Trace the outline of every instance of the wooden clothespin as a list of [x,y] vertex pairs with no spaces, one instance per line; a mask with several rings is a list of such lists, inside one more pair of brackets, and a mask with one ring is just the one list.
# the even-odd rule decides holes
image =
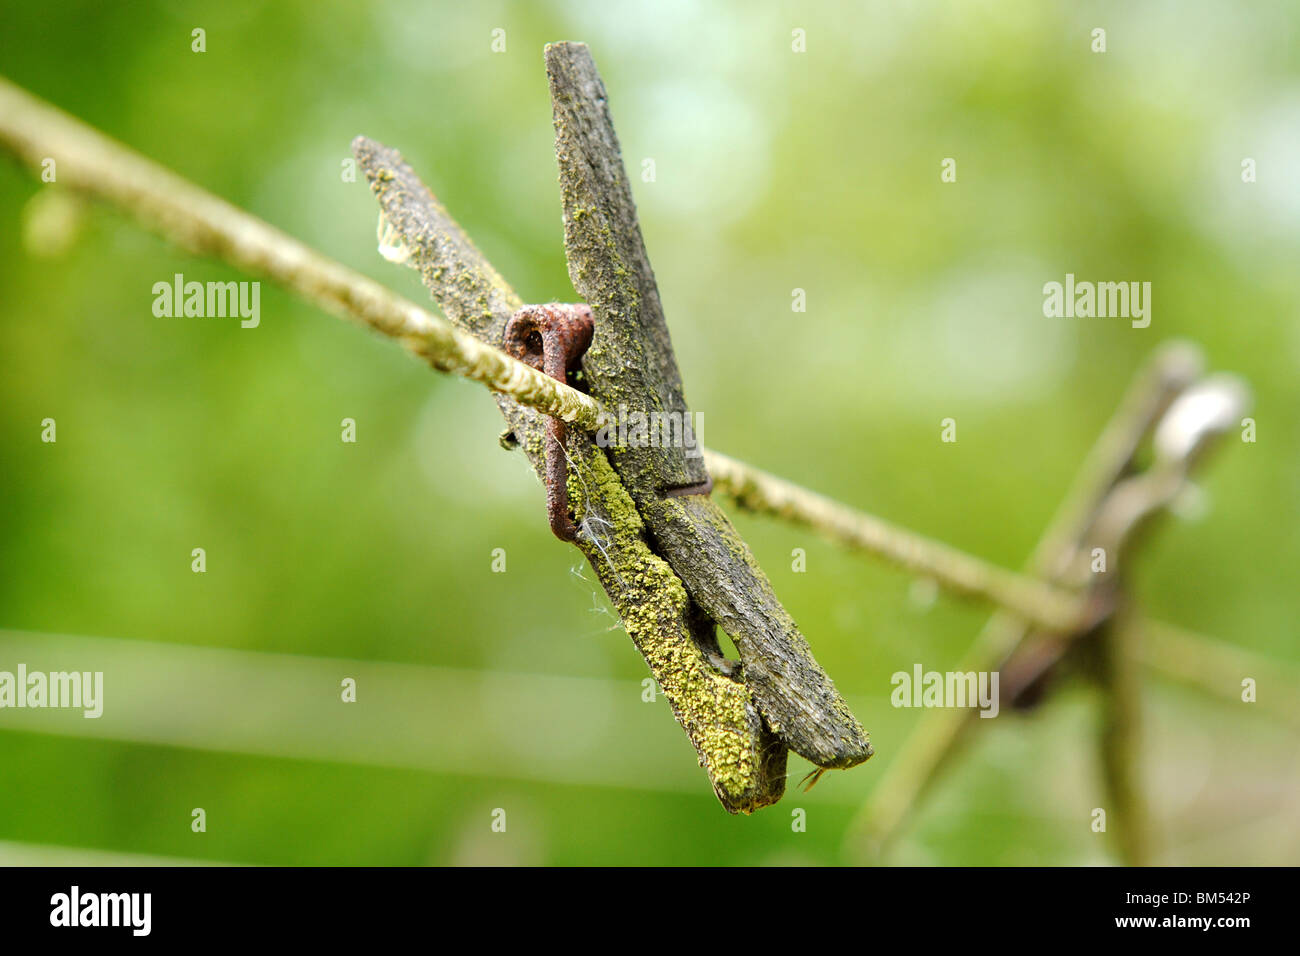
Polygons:
[[[1145,865],[1150,859],[1152,836],[1141,773],[1142,702],[1137,629],[1128,626],[1131,602],[1125,585],[1136,539],[1190,486],[1192,472],[1219,438],[1238,425],[1250,402],[1249,390],[1241,380],[1226,374],[1203,376],[1203,359],[1198,348],[1177,342],[1158,351],[1136,394],[1145,399],[1130,417],[1120,416],[1124,441],[1114,446],[1108,482],[1099,483],[1091,510],[1081,516],[1077,537],[1058,540],[1053,580],[1077,587],[1089,596],[1094,618],[1072,634],[1026,633],[1001,666],[1002,692],[1011,706],[1033,707],[1068,656],[1081,662],[1102,690],[1098,747],[1107,801],[1115,815],[1114,824],[1122,857],[1130,865]],[[1138,453],[1149,445],[1149,462],[1141,465]]]
[[[987,621],[959,670],[999,673],[1001,701],[1028,708],[1041,699],[1050,674],[1074,648],[1082,649],[1105,688],[1100,750],[1108,789],[1120,806],[1117,828],[1127,862],[1134,865],[1146,859],[1146,830],[1135,757],[1140,720],[1134,649],[1118,624],[1125,611],[1124,569],[1131,563],[1133,538],[1187,485],[1189,475],[1218,437],[1239,420],[1249,400],[1246,386],[1232,376],[1205,376],[1202,351],[1186,342],[1162,344],[1137,376],[1086,459],[1070,491],[1030,559],[1027,571],[1056,585],[1080,590],[1087,596],[1085,616],[1072,627],[1058,631],[1034,626],[1009,610],[999,610]],[[961,748],[972,728],[983,723],[969,710],[950,709],[927,712],[853,824],[854,840],[871,857],[879,854],[895,839],[944,766]],[[1106,559],[1106,571],[1094,571],[1094,548]],[[1143,449],[1151,444],[1151,465],[1140,467]]]
[[[784,792],[787,748],[823,768],[849,768],[872,755],[868,736],[825,674],[737,532],[707,494],[708,473],[691,442],[598,444],[595,435],[570,427],[565,440],[568,496],[580,530],[574,543],[586,556],[692,742],[724,808],[746,813],[775,802]],[[561,43],[547,46],[546,63],[551,85],[570,277],[594,313],[594,337],[582,360],[583,386],[607,408],[691,421],[654,278],[648,261],[602,83],[585,44]],[[502,347],[511,318],[525,305],[396,152],[360,136],[352,147],[381,206],[381,252],[415,268],[449,319],[489,344]],[[522,448],[543,481],[555,442],[546,417],[500,394],[496,400],[509,425],[502,444]],[[715,634],[719,625],[732,639],[742,656],[738,669],[725,661]]]
[[[1239,378],[1227,374],[1203,375],[1204,361],[1198,348],[1178,342],[1163,347],[1155,356],[1136,393],[1144,397],[1144,407],[1121,419],[1126,439],[1112,460],[1108,475],[1073,536],[1054,542],[1052,581],[1090,594],[1092,617],[1087,626],[1073,633],[1027,635],[1002,666],[1002,692],[1013,705],[1033,704],[1047,677],[1074,643],[1105,628],[1124,603],[1124,582],[1135,542],[1157,516],[1191,488],[1192,473],[1220,437],[1239,424],[1250,403],[1249,389]],[[1144,467],[1138,462],[1139,453],[1149,445],[1150,456]]]
[[[675,492],[709,486],[700,448],[637,444],[610,446],[610,457],[658,547],[699,608],[731,638],[741,655],[742,675],[768,724],[786,746],[821,768],[841,768],[858,764],[873,754],[868,737],[820,666],[738,533],[707,492],[681,495]],[[569,269],[574,288],[596,312],[595,339],[582,364],[592,393],[609,408],[659,414],[661,420],[691,420],[654,276],[645,249],[604,86],[585,44],[555,43],[545,49],[552,97]]]

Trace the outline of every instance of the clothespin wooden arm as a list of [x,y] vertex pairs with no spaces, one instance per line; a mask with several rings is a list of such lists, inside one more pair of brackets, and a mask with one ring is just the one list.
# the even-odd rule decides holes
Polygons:
[[[1111,484],[1091,512],[1091,521],[1072,546],[1063,549],[1063,564],[1058,583],[1075,585],[1093,591],[1096,617],[1089,629],[1069,634],[1027,634],[1004,664],[1002,691],[1013,703],[1052,668],[1081,637],[1099,630],[1122,603],[1121,584],[1137,536],[1188,487],[1193,470],[1202,463],[1217,442],[1245,413],[1250,401],[1248,388],[1235,376],[1220,374],[1194,381],[1183,375],[1161,377],[1160,400],[1149,405],[1153,416],[1134,420],[1132,434],[1136,439],[1121,466],[1114,469]],[[1134,462],[1140,443],[1151,440],[1152,463],[1139,471]],[[1094,571],[1091,565],[1094,552],[1105,560],[1105,571]],[[1202,362],[1183,364],[1184,371],[1200,370]],[[1163,361],[1158,356],[1152,367],[1159,372]],[[1177,353],[1166,351],[1165,363]]]
[[[850,767],[871,756],[869,738],[821,667],[738,533],[708,494],[672,495],[673,490],[702,483],[708,478],[697,448],[629,443],[609,446],[610,460],[635,503],[656,547],[702,612],[730,636],[740,653],[743,677],[768,724],[786,746],[821,767]],[[608,96],[586,45],[556,42],[546,48],[546,64],[551,86],[570,278],[596,315],[595,338],[582,364],[593,395],[611,410],[623,406],[637,412],[682,417],[690,414],[608,106]]]
[[[574,543],[587,559],[691,742],[720,802],[729,812],[749,812],[777,801],[784,791],[786,751],[766,727],[753,696],[743,682],[718,670],[710,655],[711,625],[701,619],[669,565],[650,548],[639,513],[622,482],[587,434],[575,429],[567,449],[577,476],[570,486],[581,490],[580,512],[593,532]],[[382,247],[388,257],[418,270],[424,283],[451,322],[489,344],[499,346],[507,323],[523,303],[396,151],[360,136],[352,148],[381,206]],[[545,478],[547,417],[498,392],[494,397],[508,425],[502,444],[522,449],[540,478]]]
[[[1160,346],[1135,378],[1085,460],[1076,479],[1029,560],[1028,572],[1060,584],[1080,585],[1080,555],[1116,487],[1134,472],[1134,463],[1144,441],[1183,393],[1203,376],[1205,362],[1199,349],[1187,343],[1173,342]],[[878,856],[893,841],[944,767],[958,753],[969,729],[981,722],[969,710],[928,710],[852,825],[849,841],[866,858]],[[1091,623],[1067,633],[1036,627],[1014,613],[1000,610],[988,620],[959,669],[965,671],[999,671],[1002,701],[1027,700],[1026,694],[1081,635],[1093,633],[1117,611],[1118,591],[1093,587]],[[1186,460],[1193,461],[1205,446],[1198,440]]]

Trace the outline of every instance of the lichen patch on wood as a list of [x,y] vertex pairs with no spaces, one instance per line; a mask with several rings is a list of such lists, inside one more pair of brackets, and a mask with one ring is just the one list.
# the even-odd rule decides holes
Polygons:
[[[647,543],[641,515],[603,452],[580,432],[569,439],[571,505],[583,531],[576,544],[585,555],[692,744],[720,802],[730,812],[748,813],[777,801],[784,791],[786,750],[766,726],[747,684],[719,672],[706,655],[712,625],[692,603],[680,580]],[[359,136],[352,147],[383,209],[389,226],[406,252],[403,262],[417,270],[449,321],[488,344],[499,344],[510,317],[523,302],[494,270],[396,151]],[[540,477],[545,472],[546,448],[545,416],[499,392],[494,398],[507,422],[508,445],[522,449]]]

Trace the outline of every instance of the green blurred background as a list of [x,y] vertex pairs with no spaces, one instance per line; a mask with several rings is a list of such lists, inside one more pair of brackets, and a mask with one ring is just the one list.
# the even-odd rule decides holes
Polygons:
[[[542,45],[557,38],[587,41],[604,76],[690,400],[712,447],[1010,567],[1023,563],[1133,373],[1160,341],[1185,336],[1253,386],[1259,442],[1228,441],[1205,474],[1203,515],[1165,524],[1144,550],[1133,583],[1144,612],[1294,666],[1297,662],[1300,345],[1300,6],[1203,3],[522,3],[0,3],[0,73],[204,187],[422,303],[417,276],[375,254],[375,200],[340,171],[358,132],[399,147],[526,301],[569,300]],[[953,668],[988,614],[981,606],[919,600],[908,577],[788,527],[739,514],[735,520],[823,663],[871,732],[879,756],[747,819],[721,811],[664,701],[640,701],[645,669],[586,568],[548,532],[541,488],[521,456],[499,450],[500,417],[482,388],[432,373],[394,346],[263,284],[259,329],[227,319],[155,319],[153,282],[248,279],[224,265],[183,254],[110,210],[91,209],[76,244],[52,257],[23,242],[40,184],[5,161],[0,185],[0,669],[104,669],[106,714],[0,710],[0,862],[179,860],[266,864],[587,863],[845,863],[847,826],[924,712],[889,707],[892,672]],[[1030,719],[1005,715],[945,777],[892,859],[913,864],[1112,863],[1112,837],[1091,833],[1089,810],[1101,803],[1092,690],[1070,683]],[[1145,770],[1164,864],[1300,862],[1295,730],[1247,706],[1148,681]],[[1042,283],[1078,278],[1153,282],[1153,322],[1043,318]],[[1261,695],[1296,695],[1278,672],[1257,673]],[[358,679],[358,703],[338,701],[343,677]],[[958,420],[958,443],[938,441],[944,417]],[[339,441],[343,417],[357,421],[357,444]],[[943,158],[957,159],[957,183],[940,183]],[[1092,28],[1106,28],[1108,53],[1092,53]],[[57,419],[57,444],[39,441],[45,417]],[[207,53],[190,52],[192,28],[206,29]],[[490,831],[492,809],[507,810],[507,833]],[[1240,181],[1244,157],[1257,160],[1258,182]],[[792,289],[806,289],[807,312],[791,313]],[[206,549],[207,573],[191,573],[194,547]],[[206,809],[207,832],[190,832],[194,807]],[[792,29],[806,30],[807,53],[791,52]],[[792,809],[807,809],[807,832],[792,832]],[[791,549],[807,550],[807,572],[792,571]]]

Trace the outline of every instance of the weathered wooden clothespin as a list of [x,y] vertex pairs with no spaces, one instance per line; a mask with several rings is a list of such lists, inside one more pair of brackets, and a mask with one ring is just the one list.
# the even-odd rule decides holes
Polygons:
[[[1246,385],[1230,375],[1204,376],[1204,356],[1195,345],[1176,341],[1160,345],[1136,377],[1086,459],[1071,490],[1029,560],[1028,573],[1084,594],[1084,614],[1073,626],[1054,630],[1032,624],[1008,610],[999,610],[988,620],[959,670],[996,672],[1000,678],[999,695],[1003,703],[1024,708],[1036,705],[1064,657],[1076,650],[1104,687],[1100,757],[1108,790],[1118,808],[1116,823],[1127,863],[1136,864],[1145,860],[1147,833],[1135,757],[1141,725],[1134,635],[1123,628],[1126,606],[1125,572],[1131,564],[1134,537],[1187,487],[1192,470],[1214,443],[1240,419],[1250,399]],[[981,722],[970,709],[947,709],[927,712],[853,824],[854,840],[871,858],[882,852],[897,836],[940,773]],[[1142,465],[1148,445],[1150,464]]]
[[[1152,837],[1141,774],[1142,711],[1139,654],[1140,629],[1130,626],[1132,601],[1126,588],[1136,539],[1182,495],[1191,490],[1191,473],[1218,439],[1238,425],[1250,402],[1249,390],[1241,380],[1226,374],[1203,377],[1203,359],[1198,349],[1183,343],[1172,343],[1158,351],[1136,393],[1145,399],[1133,414],[1119,418],[1123,440],[1114,446],[1108,481],[1097,484],[1090,510],[1080,515],[1076,536],[1061,539],[1053,559],[1055,582],[1074,586],[1089,596],[1093,619],[1073,633],[1026,632],[1001,666],[1002,693],[1012,706],[1031,707],[1041,698],[1053,674],[1070,660],[1077,660],[1101,688],[1098,756],[1122,858],[1130,865],[1145,865],[1150,859]],[[1138,459],[1143,448],[1149,450],[1145,464]]]
[[[1066,651],[1082,638],[1106,628],[1125,602],[1124,587],[1136,540],[1162,512],[1190,490],[1192,473],[1220,437],[1239,424],[1250,402],[1249,388],[1238,378],[1225,374],[1203,375],[1204,361],[1198,348],[1176,341],[1157,352],[1136,393],[1144,397],[1144,406],[1119,419],[1126,439],[1116,451],[1107,476],[1072,535],[1056,542],[1049,576],[1055,583],[1070,586],[1090,595],[1092,618],[1087,627],[1070,634],[1026,634],[1002,667],[1002,692],[1012,704],[1032,703]],[[1149,446],[1149,462],[1139,463],[1139,453]]]
[[[610,445],[611,458],[658,547],[699,608],[733,640],[741,656],[743,675],[770,727],[789,748],[822,768],[849,767],[872,754],[867,735],[812,655],[808,645],[731,523],[706,493],[675,494],[707,486],[708,478],[698,447],[656,444]],[[559,43],[547,46],[546,61],[552,96],[570,278],[577,291],[596,312],[595,339],[583,363],[591,393],[609,408],[659,414],[659,420],[691,421],[654,276],[646,253],[604,86],[585,44]]]
[[[574,543],[585,555],[692,742],[724,808],[745,813],[777,801],[784,791],[787,748],[825,769],[850,767],[872,756],[868,736],[821,667],[737,532],[707,494],[708,477],[692,434],[679,443],[614,441],[602,448],[591,430],[549,428],[545,417],[501,394],[496,400],[509,426],[502,443],[523,448],[542,480],[559,452],[567,458],[567,495],[577,525]],[[607,409],[689,424],[689,411],[600,78],[584,44],[560,43],[546,47],[571,281],[594,313],[594,337],[581,362],[582,386]],[[352,147],[381,206],[381,252],[416,269],[448,318],[489,344],[505,346],[507,325],[524,304],[396,152],[359,136]],[[741,655],[739,668],[724,660],[715,633],[719,626],[731,637]]]

